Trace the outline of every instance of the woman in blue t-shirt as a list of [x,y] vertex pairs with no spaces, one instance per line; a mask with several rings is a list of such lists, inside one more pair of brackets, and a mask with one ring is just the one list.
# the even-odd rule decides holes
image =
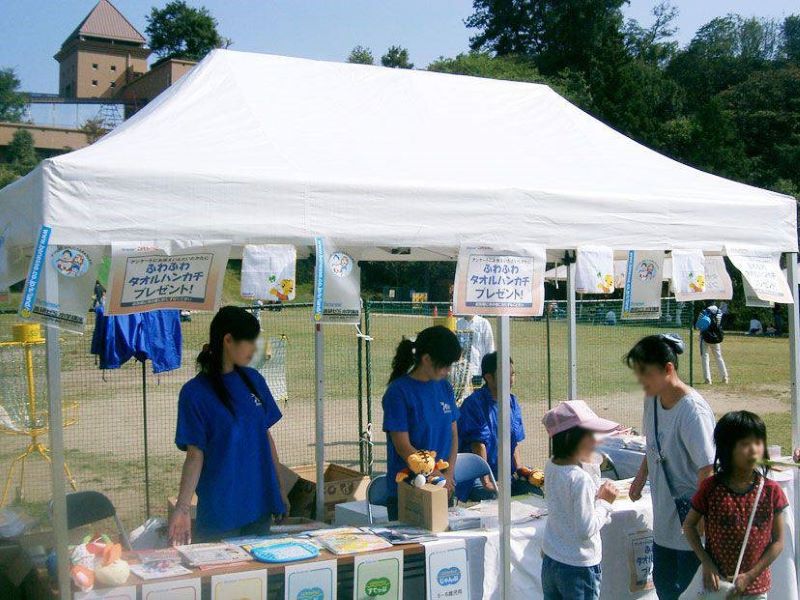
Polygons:
[[387,506],[390,521],[397,519],[397,487],[395,480],[397,473],[406,467],[406,458],[418,450],[436,451],[437,456],[449,462],[451,467],[443,474],[448,490],[452,493],[455,487],[453,476],[458,447],[456,422],[458,415],[453,389],[447,379],[452,364],[460,358],[462,350],[456,335],[446,327],[434,326],[421,331],[414,341],[405,339],[399,343],[392,365],[392,372],[382,403],[384,413],[383,428],[387,435],[387,471],[389,498]]
[[195,492],[198,498],[195,532],[196,541],[212,540],[241,535],[267,534],[273,516],[281,517],[287,514],[289,505],[277,475],[278,455],[269,430],[282,416],[264,379],[256,370],[247,367],[253,357],[260,328],[257,318],[242,308],[230,306],[221,308],[211,322],[209,340],[197,358],[200,373],[185,384],[180,392],[175,442],[178,448],[186,452],[176,507],[169,524],[169,535],[172,545],[191,543],[190,503]]

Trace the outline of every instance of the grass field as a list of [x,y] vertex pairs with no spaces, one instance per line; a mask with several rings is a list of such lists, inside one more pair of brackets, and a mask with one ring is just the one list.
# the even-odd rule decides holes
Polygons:
[[[63,398],[78,402],[78,422],[65,430],[66,457],[80,489],[98,489],[111,496],[129,527],[140,523],[145,515],[143,381],[142,365],[131,363],[116,371],[100,372],[89,352],[90,337],[64,336],[62,347]],[[366,345],[362,342],[362,399],[359,403],[359,340],[355,328],[330,326],[325,329],[326,372],[326,453],[331,461],[359,468],[359,406],[363,410],[362,425],[367,425],[367,391],[370,395],[376,471],[384,469],[385,452],[380,401],[396,342],[432,323],[431,317],[372,313],[370,319],[371,386],[367,390]],[[769,425],[771,440],[788,450],[790,437],[788,340],[727,335],[723,348],[731,375],[730,385],[703,386],[696,344],[693,365],[695,386],[705,395],[718,415],[732,409],[747,408],[761,414]],[[548,446],[540,421],[546,409],[566,397],[566,323],[562,320],[546,321],[515,320],[512,327],[512,351],[518,376],[515,391],[522,404],[528,436],[522,447],[525,460],[534,467],[544,463]],[[622,363],[622,355],[644,334],[667,330],[651,326],[606,326],[583,323],[578,325],[579,393],[600,413],[639,428],[643,398],[627,368]],[[194,358],[206,337],[210,314],[195,314],[191,323],[183,324],[183,365],[179,370],[156,376],[146,367],[147,435],[152,513],[163,515],[167,496],[176,493],[183,455],[173,446],[177,394],[182,384],[194,374]],[[285,416],[274,431],[282,459],[289,464],[310,464],[314,455],[314,418],[313,338],[310,308],[286,308],[279,312],[262,312],[262,324],[267,335],[285,334],[288,338],[287,377],[290,400],[281,406]],[[33,512],[42,513],[50,494],[49,471],[44,462],[34,457],[26,465],[23,500]],[[16,403],[24,391],[21,360],[10,350],[0,353],[0,402],[5,406]],[[0,484],[4,481],[10,461],[25,448],[25,437],[0,434]],[[42,403],[46,393],[42,352],[36,354],[38,397]],[[0,317],[0,339],[9,339],[13,315]],[[689,355],[679,367],[684,378],[689,379]]]

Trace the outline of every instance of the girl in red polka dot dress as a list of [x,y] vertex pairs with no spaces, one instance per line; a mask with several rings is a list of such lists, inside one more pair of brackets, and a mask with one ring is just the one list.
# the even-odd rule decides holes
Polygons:
[[[725,414],[716,425],[714,435],[716,454],[713,476],[705,480],[692,500],[692,508],[684,523],[684,531],[687,539],[702,563],[704,586],[706,590],[718,591],[720,580],[733,578],[749,520],[762,478],[764,483],[738,577],[733,583],[739,597],[755,599],[766,597],[771,585],[770,565],[779,555],[783,548],[784,516],[783,511],[789,503],[778,484],[766,478],[766,470],[759,468],[761,461],[768,457],[766,427],[762,419],[749,411],[736,411]],[[705,518],[706,546],[702,546],[700,521]]]

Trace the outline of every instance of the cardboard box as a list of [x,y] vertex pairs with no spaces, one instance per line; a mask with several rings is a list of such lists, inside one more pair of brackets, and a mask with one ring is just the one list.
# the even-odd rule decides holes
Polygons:
[[448,493],[445,488],[426,484],[420,488],[401,482],[398,486],[398,516],[399,520],[410,525],[424,528],[436,533],[446,531],[448,527]]
[[305,517],[329,522],[334,518],[335,504],[357,500],[365,500],[367,488],[369,484],[369,477],[357,471],[335,464],[326,464],[324,473],[325,513],[322,518],[316,518],[316,465],[307,465],[290,468],[299,477],[288,495],[291,506],[290,517]]

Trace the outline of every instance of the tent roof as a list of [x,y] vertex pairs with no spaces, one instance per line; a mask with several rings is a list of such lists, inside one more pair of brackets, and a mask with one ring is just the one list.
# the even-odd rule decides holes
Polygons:
[[52,242],[104,246],[114,241],[228,239],[236,246],[270,241],[309,245],[314,235],[325,235],[346,246],[364,248],[363,258],[404,258],[395,248],[412,248],[411,258],[451,258],[462,241],[534,243],[553,249],[570,249],[585,244],[604,244],[618,249],[695,248],[719,252],[725,244],[795,251],[797,246],[795,199],[710,175],[666,158],[605,126],[543,85],[217,50],[140,112],[92,146],[44,161],[34,172],[0,192],[0,219],[11,223],[10,244],[31,245],[40,222],[53,226]]

